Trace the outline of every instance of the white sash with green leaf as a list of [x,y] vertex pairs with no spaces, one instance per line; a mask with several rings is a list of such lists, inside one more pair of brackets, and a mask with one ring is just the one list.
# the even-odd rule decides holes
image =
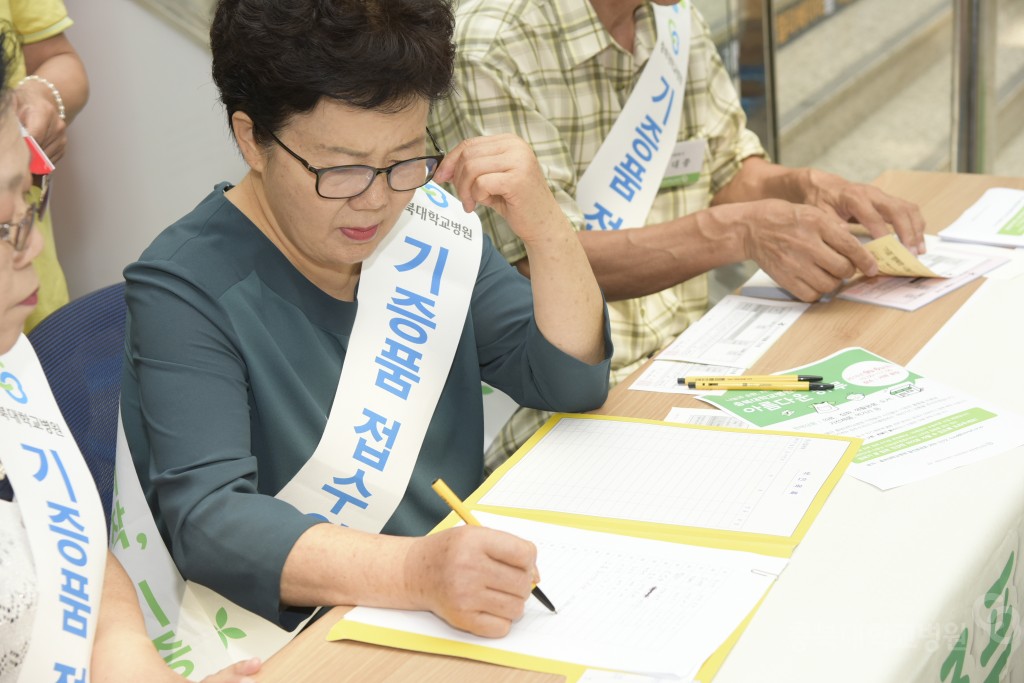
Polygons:
[[22,334],[12,349],[0,358],[0,460],[11,482],[27,534],[35,568],[38,599],[29,647],[19,673],[18,681],[87,681],[102,592],[106,558],[106,520],[93,478],[62,416],[30,342]]

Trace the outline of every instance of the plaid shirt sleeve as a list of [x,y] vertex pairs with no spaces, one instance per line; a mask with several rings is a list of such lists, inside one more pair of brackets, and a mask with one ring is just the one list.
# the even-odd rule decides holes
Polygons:
[[712,197],[728,184],[739,170],[743,160],[751,156],[767,156],[756,134],[746,128],[747,120],[734,85],[711,37],[710,30],[702,16],[694,10],[689,73],[684,105],[685,109],[684,126],[691,121],[697,125],[697,134],[706,137],[708,144],[707,168],[710,174],[709,195]]

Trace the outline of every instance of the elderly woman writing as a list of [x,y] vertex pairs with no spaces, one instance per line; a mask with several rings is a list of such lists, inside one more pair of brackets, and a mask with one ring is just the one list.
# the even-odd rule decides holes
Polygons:
[[[533,544],[494,530],[462,527],[423,537],[448,511],[429,486],[441,476],[462,496],[482,481],[481,379],[500,388],[522,404],[569,411],[597,408],[606,396],[610,349],[601,295],[577,239],[550,193],[530,148],[513,135],[467,140],[446,153],[435,148],[425,125],[429,106],[450,89],[453,58],[451,9],[445,0],[309,0],[282,4],[268,0],[222,0],[210,31],[214,74],[235,140],[250,170],[237,185],[219,185],[194,210],[169,228],[125,272],[130,316],[122,404],[125,433],[143,493],[182,576],[286,629],[319,605],[356,604],[431,610],[455,626],[485,636],[502,636],[519,615],[537,577]],[[513,226],[531,253],[531,281],[504,263],[469,212],[479,203],[495,209]],[[459,199],[446,194],[433,181],[453,183]]]

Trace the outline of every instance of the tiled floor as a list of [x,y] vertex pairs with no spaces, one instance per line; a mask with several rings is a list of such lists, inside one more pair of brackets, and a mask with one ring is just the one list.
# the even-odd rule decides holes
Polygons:
[[[776,64],[783,139],[782,162],[795,163],[787,157],[785,145],[788,137],[791,151],[814,150],[814,154],[798,161],[833,171],[853,179],[868,181],[887,168],[948,169],[951,120],[951,3],[947,0],[906,0],[897,4],[888,0],[860,0],[781,50]],[[998,7],[997,81],[1002,104],[1024,78],[1024,1],[1000,0]],[[1020,134],[1000,146],[992,172],[1024,176],[1024,125]],[[932,40],[916,48],[915,36],[930,29]],[[878,87],[861,77],[876,68]],[[799,140],[801,134],[818,136],[813,140]],[[843,118],[844,108],[853,114]]]

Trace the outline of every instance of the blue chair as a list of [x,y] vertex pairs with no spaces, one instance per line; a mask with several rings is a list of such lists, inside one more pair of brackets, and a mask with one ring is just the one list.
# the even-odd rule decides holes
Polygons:
[[95,291],[68,303],[42,320],[28,335],[40,361],[57,403],[94,477],[109,525],[111,509],[116,445],[116,434],[123,360],[126,311],[124,281]]

